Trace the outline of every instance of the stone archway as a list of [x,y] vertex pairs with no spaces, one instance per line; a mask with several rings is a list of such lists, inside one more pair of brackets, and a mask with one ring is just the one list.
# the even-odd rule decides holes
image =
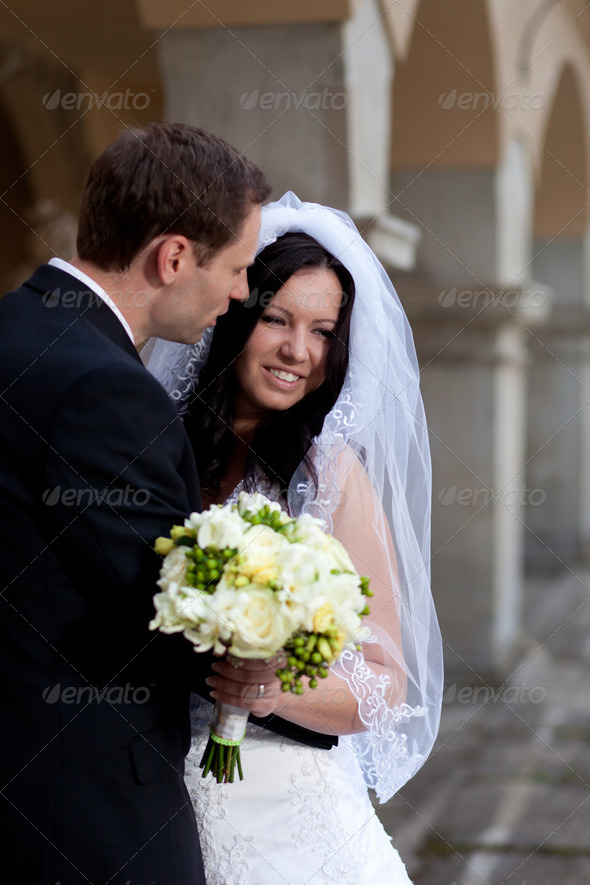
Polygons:
[[469,0],[421,0],[415,15],[416,19],[407,58],[397,69],[393,93],[394,114],[393,119],[392,162],[393,168],[469,167],[490,167],[496,164],[499,150],[498,129],[494,115],[494,104],[497,97],[492,38],[486,3],[474,3]]
[[473,3],[468,0],[451,0],[442,4],[437,0],[420,0],[406,60],[397,66],[393,92],[392,165],[391,191],[396,196],[389,209],[410,221],[421,223],[424,229],[417,260],[418,272],[424,276],[445,277],[454,281],[476,278],[490,280],[494,277],[497,247],[493,220],[495,213],[495,170],[500,154],[499,106],[496,85],[493,39],[486,3]]

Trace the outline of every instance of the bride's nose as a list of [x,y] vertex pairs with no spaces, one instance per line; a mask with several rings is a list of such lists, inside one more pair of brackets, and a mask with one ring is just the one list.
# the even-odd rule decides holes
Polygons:
[[307,357],[307,349],[306,336],[304,330],[290,329],[281,346],[280,351],[282,357],[290,361],[299,363],[304,361]]

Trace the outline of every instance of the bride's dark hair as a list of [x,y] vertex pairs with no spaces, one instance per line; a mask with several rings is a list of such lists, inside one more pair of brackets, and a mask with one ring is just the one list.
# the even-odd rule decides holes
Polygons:
[[219,492],[221,481],[227,470],[235,445],[234,422],[234,404],[237,386],[234,369],[235,360],[242,352],[261,315],[279,289],[298,271],[312,269],[334,271],[342,288],[343,298],[326,359],[325,380],[319,387],[287,410],[273,412],[258,425],[247,454],[244,477],[246,489],[254,490],[256,473],[261,469],[272,483],[278,482],[283,490],[287,488],[293,474],[300,463],[305,460],[312,479],[316,479],[311,462],[307,457],[312,439],[320,433],[325,417],[335,403],[344,381],[348,363],[348,348],[351,312],[354,299],[354,281],[345,266],[306,233],[287,233],[261,251],[248,271],[249,297],[245,302],[232,302],[227,313],[218,319],[208,360],[201,372],[197,388],[192,395],[186,420],[186,427],[193,445],[201,484],[213,496]]

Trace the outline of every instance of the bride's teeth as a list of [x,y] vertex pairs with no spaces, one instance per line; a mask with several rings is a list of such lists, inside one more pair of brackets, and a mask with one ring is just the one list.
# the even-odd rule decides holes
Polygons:
[[299,379],[299,376],[294,374],[278,370],[270,369],[270,373],[281,380],[289,382],[293,382]]

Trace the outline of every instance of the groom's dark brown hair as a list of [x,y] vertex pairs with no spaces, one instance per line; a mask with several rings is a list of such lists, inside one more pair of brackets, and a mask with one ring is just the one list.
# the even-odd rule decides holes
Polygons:
[[126,130],[93,162],[82,198],[77,243],[78,257],[106,270],[124,271],[152,239],[166,233],[182,234],[192,241],[198,261],[203,266],[239,232],[253,205],[263,203],[270,196],[270,187],[263,173],[227,142],[207,132],[185,124],[165,122],[152,124],[145,129]]

